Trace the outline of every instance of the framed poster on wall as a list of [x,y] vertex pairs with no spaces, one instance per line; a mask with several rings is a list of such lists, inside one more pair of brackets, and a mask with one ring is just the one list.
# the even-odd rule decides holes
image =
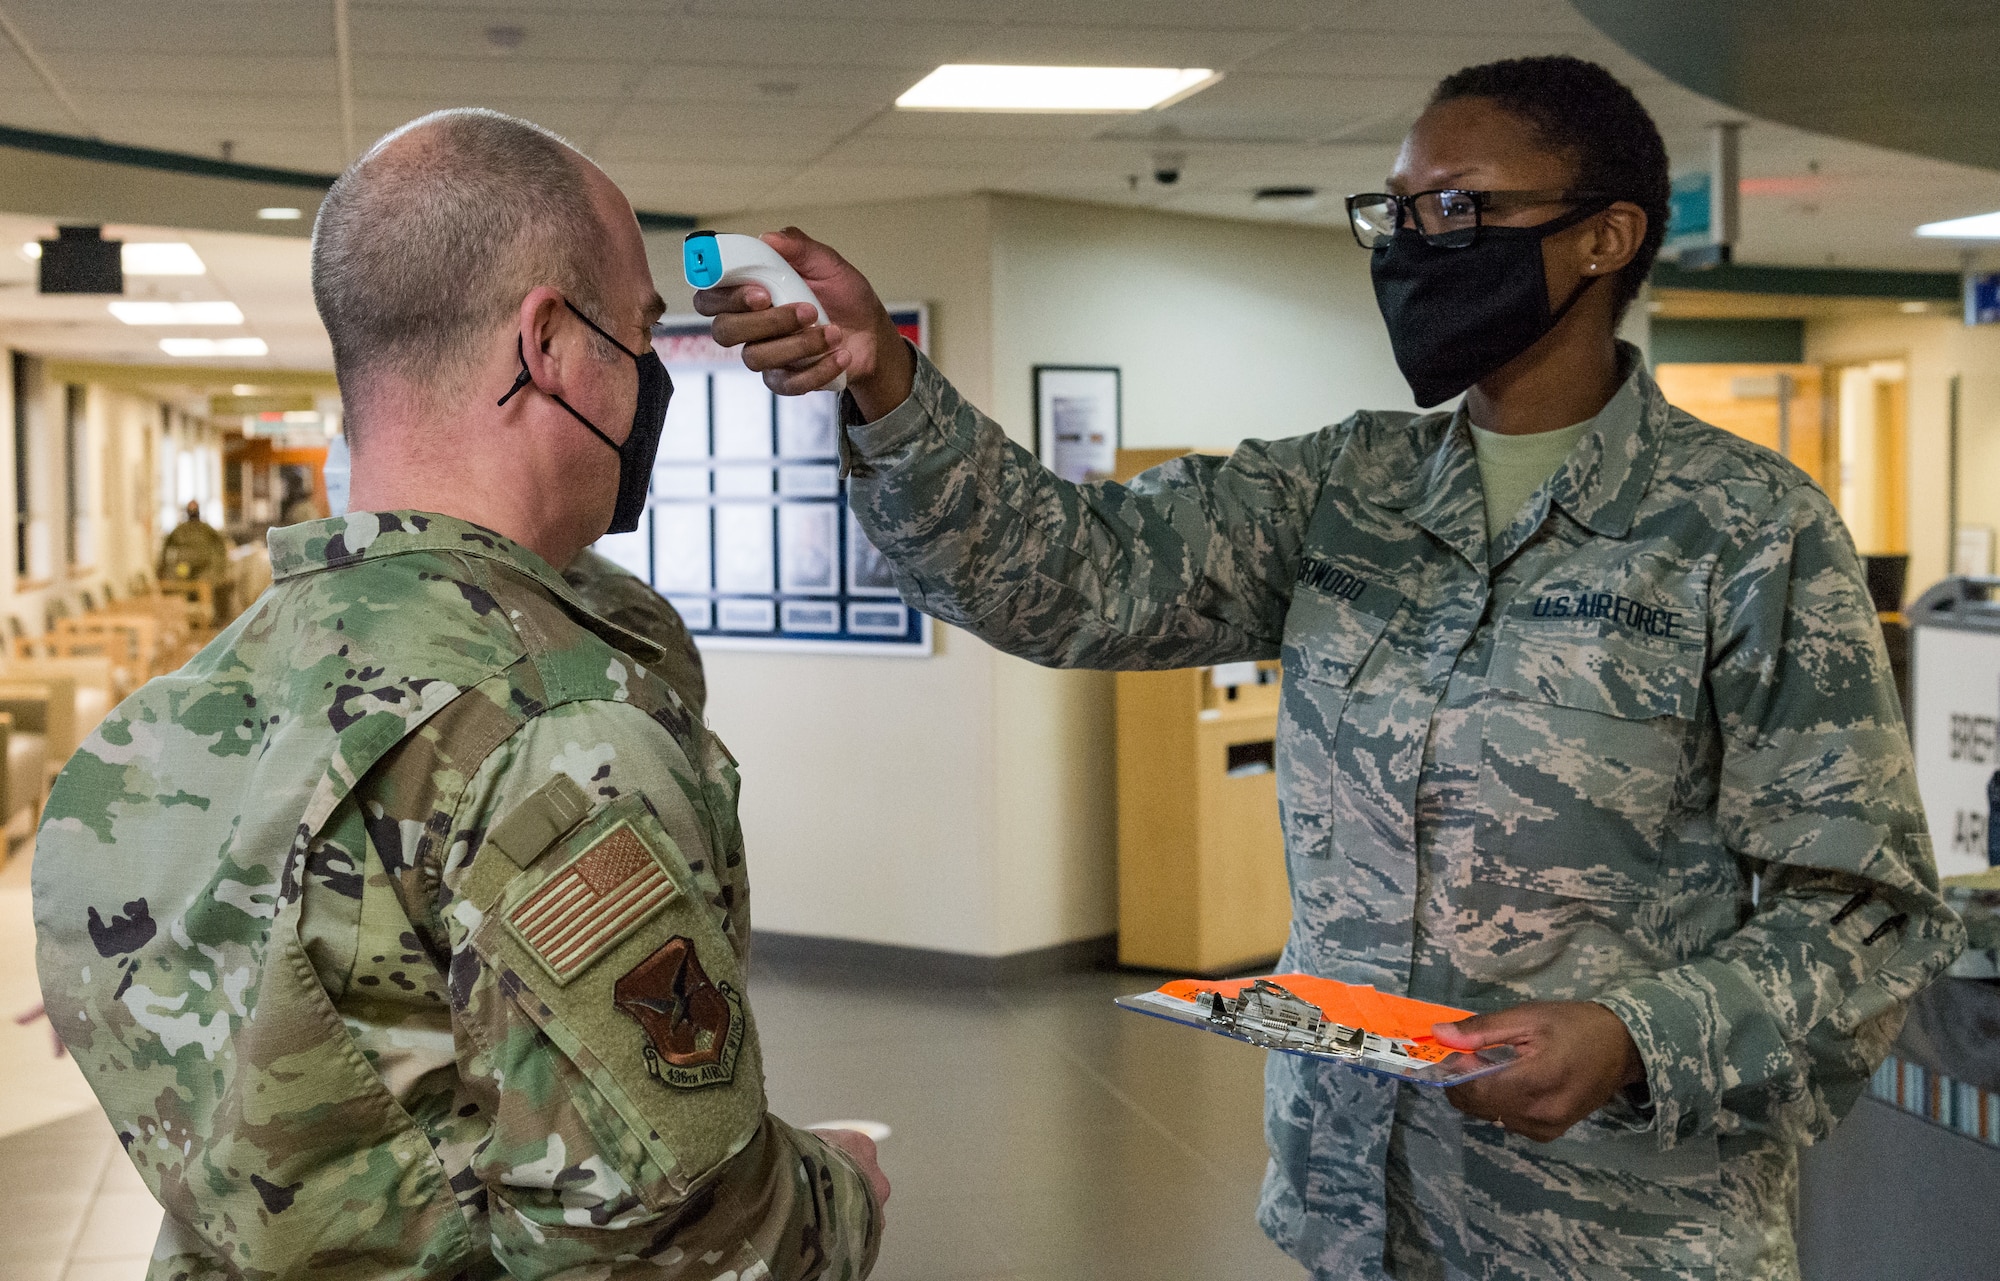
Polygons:
[[1083,483],[1109,478],[1116,471],[1116,457],[1122,436],[1121,373],[1118,367],[1039,365],[1033,367],[1037,457],[1065,480]]
[[[716,346],[704,317],[669,317],[654,328],[654,345],[673,377],[675,389],[652,479],[648,511],[636,532],[602,538],[595,548],[643,579],[671,601],[702,648],[787,649],[927,657],[932,647],[931,620],[902,602],[884,557],[868,542],[848,509],[838,463],[837,400],[832,392],[778,398],[741,363],[739,351]],[[917,305],[889,308],[900,333],[927,351],[928,310]]]

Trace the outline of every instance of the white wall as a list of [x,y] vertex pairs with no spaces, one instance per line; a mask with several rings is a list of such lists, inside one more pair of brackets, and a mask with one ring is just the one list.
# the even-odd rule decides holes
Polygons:
[[1961,377],[1959,502],[1961,523],[2000,527],[2000,402],[2000,326],[1968,328],[1957,318],[1922,316],[1885,316],[1807,322],[1806,358],[1813,363],[1826,363],[1902,359],[1908,363],[1908,532],[1911,561],[1908,592],[1912,598],[1948,572],[1949,387],[1954,374]]
[[[1111,933],[1116,917],[1111,679],[1103,673],[1045,671],[940,628],[939,655],[928,662],[721,652],[708,654],[711,721],[741,760],[758,929],[998,956]],[[835,247],[869,275],[885,300],[931,304],[934,356],[947,377],[1026,445],[1032,440],[1031,367],[1037,363],[1117,364],[1123,370],[1127,445],[1227,448],[1246,437],[1306,433],[1362,407],[1410,407],[1375,309],[1365,256],[1343,232],[1213,220],[1012,197],[974,197],[872,206],[747,211],[716,220],[721,228],[754,233],[793,222]],[[677,236],[650,245],[669,305],[682,309]]]

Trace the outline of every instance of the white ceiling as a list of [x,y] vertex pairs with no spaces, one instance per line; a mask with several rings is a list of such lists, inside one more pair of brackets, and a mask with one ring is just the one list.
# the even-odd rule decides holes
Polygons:
[[[298,238],[108,225],[105,236],[128,242],[182,241],[191,244],[204,261],[206,276],[127,277],[124,298],[172,301],[231,301],[245,314],[245,325],[126,325],[109,315],[106,296],[42,296],[35,291],[37,264],[21,252],[23,244],[51,235],[47,221],[0,213],[0,345],[17,346],[51,357],[193,367],[331,369],[331,350],[310,298],[309,242]],[[167,357],[157,345],[163,336],[226,337],[249,335],[264,339],[270,348],[267,357],[185,360]]]
[[[1705,164],[1707,123],[1740,115],[1665,81],[1599,34],[1563,0],[554,0],[525,6],[470,0],[350,0],[351,73],[343,95],[334,0],[0,0],[0,8],[54,84],[14,45],[0,41],[0,123],[214,156],[229,142],[236,161],[331,172],[374,137],[429,109],[480,104],[522,114],[565,134],[601,162],[641,208],[716,216],[760,206],[836,203],[988,190],[1147,206],[1203,215],[1336,222],[1342,194],[1379,185],[1398,140],[1439,78],[1469,63],[1531,53],[1570,52],[1602,62],[1633,86],[1658,119],[1678,168]],[[1757,263],[1954,269],[1957,248],[1912,237],[1916,223],[2000,208],[2000,176],[1756,122],[1744,132],[1744,234],[1738,257]],[[1207,65],[1227,72],[1220,84],[1167,109],[1131,116],[1031,116],[896,112],[893,97],[946,61]],[[297,356],[302,249],[287,249],[285,298],[268,315],[253,297],[273,265],[218,243],[210,286],[239,302],[281,362]],[[1265,214],[1250,204],[1257,186],[1319,186],[1326,198],[1310,213]],[[1163,147],[1187,153],[1182,181],[1170,188],[1152,182],[1153,154]],[[17,314],[11,292],[0,292],[0,323]]]

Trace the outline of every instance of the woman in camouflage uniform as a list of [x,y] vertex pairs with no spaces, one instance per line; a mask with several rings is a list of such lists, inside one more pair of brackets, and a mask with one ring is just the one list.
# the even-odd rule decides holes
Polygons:
[[1825,1135],[1853,1101],[1901,1023],[1904,1005],[1960,948],[1960,926],[1942,903],[1881,638],[1849,538],[1823,492],[1786,460],[1673,409],[1615,329],[1652,266],[1667,215],[1667,155],[1644,108],[1602,69],[1565,57],[1475,66],[1445,80],[1404,143],[1386,192],[1349,202],[1398,359],[1421,405],[1467,396],[1448,413],[1363,412],[1314,434],[1166,464],[1127,484],[1069,485],[1043,469],[901,340],[857,271],[795,230],[769,239],[809,281],[834,322],[823,329],[747,290],[700,295],[717,335],[784,394],[850,378],[845,439],[854,511],[915,605],[1012,653],[1051,665],[1140,669],[1283,657],[1278,779],[1295,915],[1282,966],[1483,1012],[1439,1033],[1456,1045],[1512,1044],[1519,1063],[1447,1095],[1274,1054],[1268,1068],[1265,1230],[1318,1278],[1792,1278],[1796,1147]]

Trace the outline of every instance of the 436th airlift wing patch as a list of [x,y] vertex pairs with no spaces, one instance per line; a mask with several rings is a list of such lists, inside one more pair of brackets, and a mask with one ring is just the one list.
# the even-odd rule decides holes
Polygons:
[[613,990],[614,1007],[640,1023],[648,1042],[643,1053],[651,1076],[670,1085],[690,1089],[730,1083],[745,1032],[741,997],[726,983],[714,984],[701,966],[692,940],[676,935],[615,982]]

